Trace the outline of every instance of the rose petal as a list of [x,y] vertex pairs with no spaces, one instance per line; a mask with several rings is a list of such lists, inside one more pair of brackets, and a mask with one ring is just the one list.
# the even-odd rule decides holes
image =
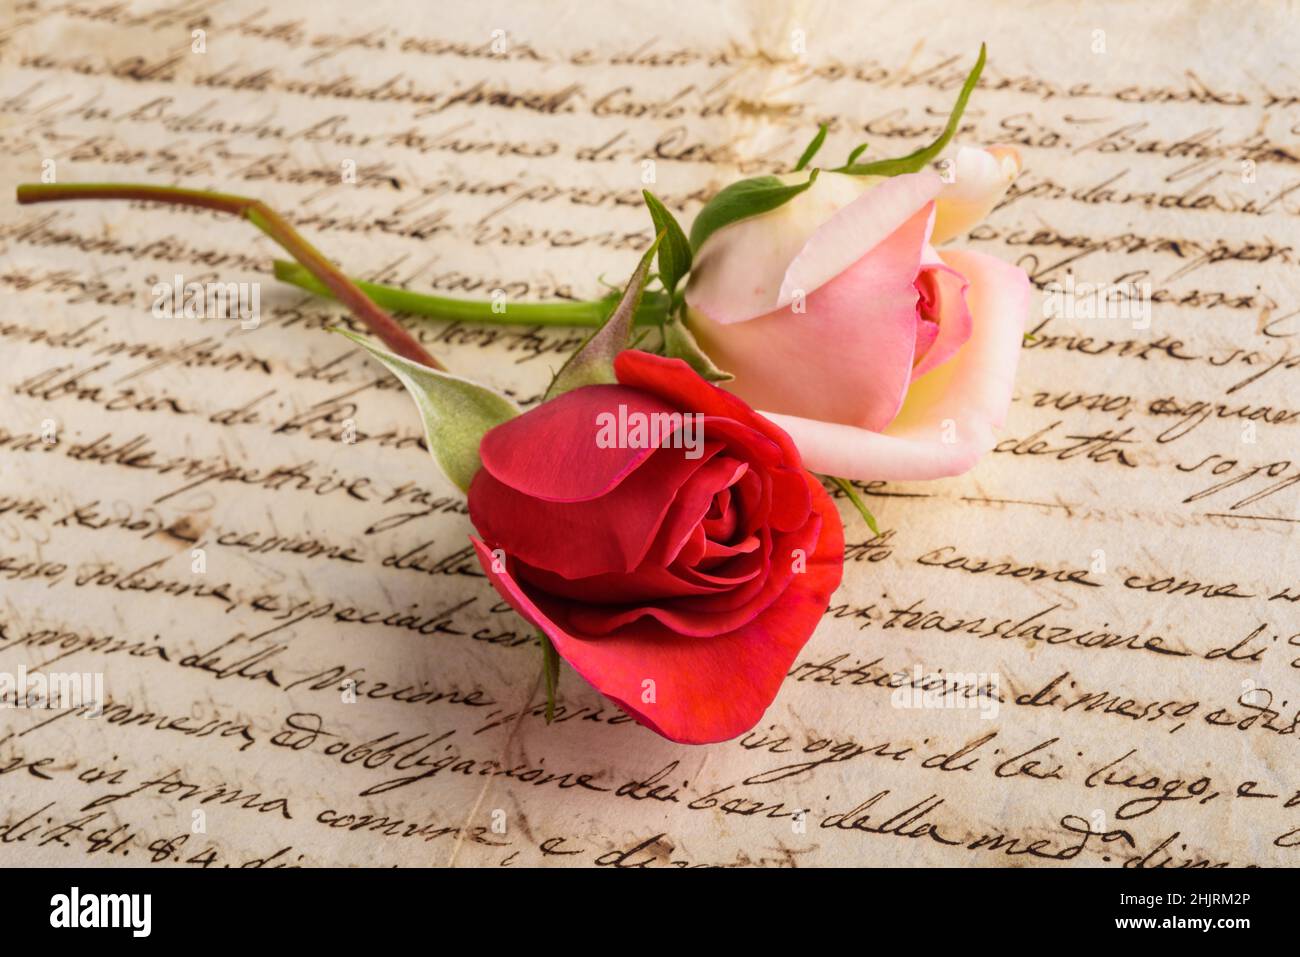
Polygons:
[[799,464],[799,452],[788,435],[735,396],[705,381],[680,359],[668,358],[636,350],[628,350],[619,354],[615,361],[615,373],[621,384],[650,393],[682,410],[734,421],[749,428],[774,444],[776,453],[790,465]]
[[660,530],[654,546],[648,553],[648,561],[664,568],[674,562],[694,531],[703,522],[717,495],[737,481],[749,468],[748,464],[723,453],[715,457],[707,464],[694,473],[678,491],[668,516]]
[[[828,220],[881,182],[880,178],[821,173],[814,185],[775,210],[734,223],[712,234],[695,254],[686,294],[688,304],[720,323],[740,322],[766,313],[778,307],[782,283],[788,268],[812,236]],[[807,172],[779,177],[788,184],[807,181]],[[865,247],[857,250],[851,261],[867,251]]]
[[924,208],[932,202],[941,189],[942,181],[935,173],[928,171],[888,177],[860,198],[838,212],[817,229],[788,267],[782,283],[777,308],[787,305],[802,293],[805,297],[842,274],[878,246],[895,235]]
[[744,625],[780,596],[788,586],[791,577],[789,556],[801,548],[805,554],[816,541],[818,524],[815,520],[797,533],[777,536],[775,540],[767,536],[762,548],[733,561],[730,565],[740,565],[747,576],[744,581],[716,594],[689,595],[670,601],[645,602],[625,607],[609,607],[581,606],[565,610],[561,623],[579,632],[594,635],[606,635],[644,620],[654,620],[676,635],[705,638],[732,631]]
[[[598,447],[601,414],[617,413],[619,405],[625,406],[630,414],[655,415],[675,412],[676,408],[641,391],[614,385],[596,385],[572,390],[490,430],[482,439],[479,452],[483,467],[503,484],[541,500],[557,502],[585,501],[605,494],[652,454],[654,448]],[[533,441],[536,435],[546,435],[546,442]]]
[[[546,598],[532,599],[526,588],[510,575],[494,572],[491,551],[476,538],[473,544],[493,586],[525,618],[548,635],[560,655],[592,685],[640,723],[679,743],[710,743],[732,739],[755,725],[773,700],[794,659],[813,632],[842,576],[843,537],[835,507],[819,484],[809,477],[809,490],[819,522],[819,538],[807,557],[807,569],[794,577],[787,589],[751,621],[734,631],[707,638],[682,638],[652,620],[641,620],[615,634],[591,637],[565,631],[543,608]],[[653,701],[646,701],[648,688],[654,688]]]
[[[919,315],[919,320],[916,327],[916,343],[914,353],[914,363],[919,363],[919,359],[926,355],[938,336],[939,330],[938,324]],[[923,313],[923,308],[918,304],[918,313]],[[915,377],[915,364],[912,371]]]
[[944,185],[938,196],[936,220],[931,242],[937,244],[963,234],[985,218],[1001,200],[1021,169],[1019,152],[1012,146],[994,146],[987,149],[962,147],[955,156],[953,181]]
[[900,410],[911,377],[916,339],[918,294],[915,283],[934,208],[926,203],[883,241],[838,275],[808,296],[803,314],[789,307],[746,322],[720,326],[699,314],[691,314],[692,331],[713,360],[736,377],[727,387],[754,406],[791,415],[881,430]]
[[949,359],[969,340],[973,327],[973,321],[965,299],[965,291],[968,285],[966,278],[949,267],[940,263],[923,265],[916,285],[923,290],[922,298],[930,300],[921,312],[924,317],[927,311],[934,319],[933,323],[923,322],[919,325],[934,327],[934,337],[924,351],[918,351],[919,358],[912,369],[911,376],[912,382]]
[[971,339],[953,358],[912,384],[900,414],[884,433],[776,413],[764,413],[796,439],[808,468],[827,474],[858,479],[929,479],[959,474],[971,468],[994,443],[994,429],[1002,425],[1009,405],[1029,307],[1029,280],[1022,269],[986,255],[960,250],[942,250],[943,262],[968,279],[967,300],[973,320]]
[[613,607],[616,614],[623,606],[646,602],[656,602],[691,596],[715,595],[731,591],[737,584],[747,582],[761,572],[761,567],[746,569],[743,573],[725,581],[690,573],[681,575],[677,570],[651,564],[642,565],[630,573],[612,573],[582,578],[569,579],[529,565],[507,559],[507,568],[532,592],[538,592],[557,599],[568,599],[588,607]]
[[629,572],[642,562],[674,500],[677,490],[721,449],[720,443],[706,444],[700,458],[687,459],[687,450],[666,448],[656,450],[608,493],[590,501],[568,502],[543,501],[503,483],[485,468],[476,473],[468,494],[471,521],[487,541],[508,543],[510,556],[571,579],[609,572]]

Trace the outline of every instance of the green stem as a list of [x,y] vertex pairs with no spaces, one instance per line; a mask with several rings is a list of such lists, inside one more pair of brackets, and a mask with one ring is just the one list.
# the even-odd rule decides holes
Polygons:
[[437,369],[445,368],[427,352],[416,339],[364,293],[275,211],[258,200],[231,194],[139,184],[115,183],[88,183],[84,184],[20,184],[17,189],[17,201],[22,204],[76,200],[118,199],[146,201],[214,210],[245,218],[280,245],[301,264],[304,273],[313,277],[336,299],[348,307],[359,320],[394,352],[417,363]]
[[550,724],[554,720],[554,716],[559,676],[559,655],[548,636],[543,632],[538,632],[543,652],[543,663],[547,693],[547,701],[545,715],[546,724]]
[[827,476],[849,499],[851,503],[859,512],[873,534],[877,537],[881,534],[876,520],[850,481],[841,477]]
[[[598,328],[617,304],[617,296],[599,300],[534,303],[493,302],[461,299],[414,292],[399,287],[354,280],[356,286],[378,305],[397,312],[448,321],[461,321],[507,325],[536,325]],[[274,260],[274,273],[277,279],[319,295],[330,296],[332,291],[300,265],[283,260]],[[666,297],[647,294],[636,314],[636,325],[658,325],[666,316],[668,309]]]

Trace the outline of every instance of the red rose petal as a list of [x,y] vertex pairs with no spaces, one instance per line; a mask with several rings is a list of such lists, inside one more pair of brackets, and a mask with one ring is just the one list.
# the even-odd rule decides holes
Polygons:
[[653,394],[681,409],[732,420],[750,427],[777,444],[788,464],[799,464],[799,454],[793,442],[785,432],[750,408],[744,401],[704,380],[683,361],[634,350],[621,352],[615,359],[615,373],[621,384]]
[[706,444],[700,459],[688,459],[680,449],[658,449],[606,494],[589,501],[565,502],[539,500],[506,485],[484,467],[476,475],[467,494],[471,520],[487,542],[507,543],[510,555],[538,568],[544,568],[568,578],[588,577],[606,572],[629,572],[642,563],[681,485],[716,454],[720,446]]
[[749,470],[749,465],[724,453],[716,456],[694,473],[680,489],[666,519],[661,528],[654,547],[650,549],[646,559],[665,567],[673,563],[694,532],[705,518],[716,496],[740,479]]
[[598,690],[638,721],[669,739],[683,743],[708,743],[732,739],[755,725],[774,698],[793,661],[817,625],[842,575],[843,536],[835,506],[817,481],[805,478],[814,515],[809,522],[814,543],[808,553],[806,571],[792,575],[788,586],[760,612],[735,630],[709,637],[686,637],[649,618],[641,618],[614,634],[591,636],[570,632],[556,623],[566,610],[564,601],[531,595],[529,589],[510,575],[493,571],[493,555],[485,543],[473,538],[475,548],[493,586],[522,616],[547,634],[561,656]]
[[484,469],[503,484],[540,500],[560,502],[585,501],[605,494],[652,454],[654,448],[600,448],[597,444],[599,416],[625,405],[629,413],[672,413],[678,409],[645,392],[616,385],[598,385],[572,390],[490,430],[483,438],[479,450]]

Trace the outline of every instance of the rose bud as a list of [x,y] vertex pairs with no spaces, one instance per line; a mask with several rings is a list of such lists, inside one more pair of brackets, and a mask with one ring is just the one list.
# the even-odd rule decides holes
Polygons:
[[635,720],[675,742],[706,743],[730,739],[755,725],[774,698],[794,659],[813,632],[843,574],[843,533],[836,509],[819,482],[803,469],[797,448],[787,435],[736,397],[706,382],[680,360],[626,350],[613,362],[618,384],[590,385],[571,390],[487,432],[478,448],[482,463],[467,492],[471,519],[482,538],[473,541],[492,584],[517,612],[539,629],[576,671]]
[[[1029,285],[1024,270],[983,254],[934,247],[967,230],[995,206],[1019,171],[1019,157],[1011,147],[963,149],[956,154],[951,183],[930,170],[888,177],[822,172],[812,186],[775,210],[733,223],[713,233],[698,250],[686,293],[688,326],[713,361],[736,377],[727,386],[795,438],[807,467],[826,474],[863,479],[924,479],[958,474],[971,468],[991,446],[1007,412],[1028,311]],[[799,174],[783,178],[789,183],[807,179]]]

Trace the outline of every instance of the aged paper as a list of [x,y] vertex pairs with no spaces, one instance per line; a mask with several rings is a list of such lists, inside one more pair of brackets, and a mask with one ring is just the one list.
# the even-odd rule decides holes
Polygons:
[[[866,864],[1144,866],[1294,865],[1300,858],[1300,548],[1300,318],[1294,235],[1300,207],[1300,86],[1292,4],[988,4],[700,4],[108,2],[5,0],[0,32],[0,340],[0,673],[28,682],[77,675],[102,686],[104,708],[17,708],[13,683],[0,710],[0,863],[281,867],[325,865],[649,866]],[[824,155],[837,158],[865,139],[873,157],[901,156],[936,133],[982,39],[991,57],[961,139],[1017,144],[1026,166],[1009,199],[963,244],[1024,265],[1038,289],[1014,404],[998,450],[959,480],[864,486],[883,531],[875,538],[843,502],[849,550],[844,583],[763,722],[739,740],[703,748],[674,745],[635,725],[564,668],[558,721],[546,725],[536,638],[494,595],[469,554],[464,500],[427,460],[413,406],[382,369],[325,327],[345,314],[269,278],[275,247],[246,224],[209,214],[122,204],[16,207],[17,182],[139,180],[245,193],[271,202],[351,273],[430,291],[519,301],[594,295],[626,276],[651,235],[639,192],[647,182],[684,218],[738,173],[788,168],[821,120],[833,124]],[[451,368],[533,401],[581,332],[423,323],[420,337]],[[156,285],[183,282],[259,283],[260,321],[156,316]],[[1141,291],[1129,316],[1088,307],[1096,286]]]

